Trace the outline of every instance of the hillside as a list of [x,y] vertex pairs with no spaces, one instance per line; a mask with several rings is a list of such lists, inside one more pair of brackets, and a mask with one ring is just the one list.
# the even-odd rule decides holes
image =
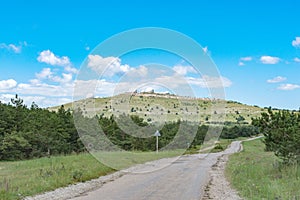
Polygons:
[[[252,117],[258,117],[264,109],[256,106],[252,106],[233,101],[213,100],[206,98],[194,98],[171,95],[172,94],[146,93],[135,93],[129,94],[123,94],[112,97],[98,98],[90,98],[78,101],[74,105],[82,110],[84,114],[90,116],[95,114],[99,115],[108,116],[114,115],[117,116],[122,114],[137,115],[149,122],[175,121],[179,119],[191,121],[199,121],[204,124],[219,122],[223,117],[223,121],[231,123],[236,123],[239,118],[241,123],[250,123]],[[64,105],[65,109],[72,109],[74,104],[69,103]],[[61,106],[55,106],[48,109],[56,111]],[[221,115],[223,108],[224,109],[225,117]]]

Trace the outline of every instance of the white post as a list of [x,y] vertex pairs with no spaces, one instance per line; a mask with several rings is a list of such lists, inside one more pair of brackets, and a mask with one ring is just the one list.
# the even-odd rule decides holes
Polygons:
[[158,153],[158,136],[156,136],[156,153]]
[[156,135],[156,153],[158,153],[158,137],[161,136],[161,135],[158,130],[157,130],[154,135],[155,137]]

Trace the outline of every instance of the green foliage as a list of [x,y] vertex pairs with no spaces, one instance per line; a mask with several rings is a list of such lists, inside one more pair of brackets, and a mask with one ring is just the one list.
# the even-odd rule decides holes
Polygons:
[[0,160],[17,160],[24,159],[29,157],[29,153],[31,150],[31,146],[27,140],[23,137],[15,132],[14,133],[5,135],[2,141],[2,143],[0,147],[0,152],[1,152],[0,156]]
[[221,138],[226,139],[234,139],[240,137],[248,137],[256,135],[260,134],[259,133],[258,128],[254,127],[256,126],[246,125],[238,126],[234,125],[236,126],[225,126],[222,131]]
[[[64,154],[77,153],[86,151],[82,141],[87,145],[88,150],[114,150],[112,146],[105,142],[105,138],[121,149],[129,151],[155,151],[155,137],[152,136],[156,130],[160,130],[162,135],[159,140],[159,147],[162,148],[168,146],[168,149],[186,149],[188,145],[192,148],[202,144],[208,131],[210,131],[210,137],[219,137],[215,133],[219,132],[222,126],[218,125],[211,125],[209,129],[207,125],[200,125],[194,122],[186,121],[180,121],[168,122],[162,125],[157,123],[150,118],[145,120],[137,115],[123,115],[106,117],[102,114],[98,116],[90,117],[84,116],[80,109],[72,111],[66,110],[63,105],[55,112],[40,108],[33,102],[29,109],[24,105],[22,100],[17,96],[11,100],[11,104],[4,104],[0,103],[0,160],[16,160],[27,159]],[[222,138],[231,139],[238,137],[249,136],[257,134],[257,131],[251,126],[240,125],[232,127],[225,127],[221,136]],[[130,132],[123,129],[119,124],[123,124]],[[76,121],[77,130],[75,126],[74,120]]]
[[270,107],[267,112],[261,114],[261,117],[255,119],[254,118],[252,124],[260,128],[260,131],[264,134],[265,138],[264,142],[266,146],[266,151],[274,151],[275,155],[281,158],[284,163],[300,163],[300,116],[299,112],[293,112],[286,110],[279,110],[274,113]]
[[0,102],[0,160],[16,160],[25,159],[62,154],[68,154],[72,152],[78,152],[83,150],[78,141],[78,135],[74,125],[72,113],[68,110],[66,111],[63,106],[56,112],[51,112],[46,109],[40,109],[34,102],[29,109],[23,104],[23,100],[16,95],[15,98],[11,99],[11,104],[4,104]]

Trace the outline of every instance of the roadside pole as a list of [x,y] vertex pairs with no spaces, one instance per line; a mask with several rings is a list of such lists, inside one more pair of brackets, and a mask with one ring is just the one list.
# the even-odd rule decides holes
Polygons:
[[161,136],[160,132],[157,130],[154,135],[155,137],[156,135],[156,153],[158,153],[158,137]]

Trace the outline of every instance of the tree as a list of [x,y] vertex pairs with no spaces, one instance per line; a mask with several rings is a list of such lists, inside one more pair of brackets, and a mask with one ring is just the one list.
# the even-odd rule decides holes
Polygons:
[[6,135],[4,137],[0,145],[0,160],[17,160],[24,159],[29,157],[29,152],[31,151],[31,147],[29,143],[26,139],[19,135],[17,134],[19,133],[14,132],[14,133]]
[[245,119],[242,115],[239,115],[236,119],[238,124],[242,123]]
[[300,116],[299,112],[293,112],[286,110],[279,111],[273,112],[271,108],[269,108],[268,111],[261,114],[261,117],[254,119],[252,123],[254,126],[258,127],[265,137],[264,142],[266,146],[266,151],[274,151],[275,155],[281,158],[284,163],[300,163]]

